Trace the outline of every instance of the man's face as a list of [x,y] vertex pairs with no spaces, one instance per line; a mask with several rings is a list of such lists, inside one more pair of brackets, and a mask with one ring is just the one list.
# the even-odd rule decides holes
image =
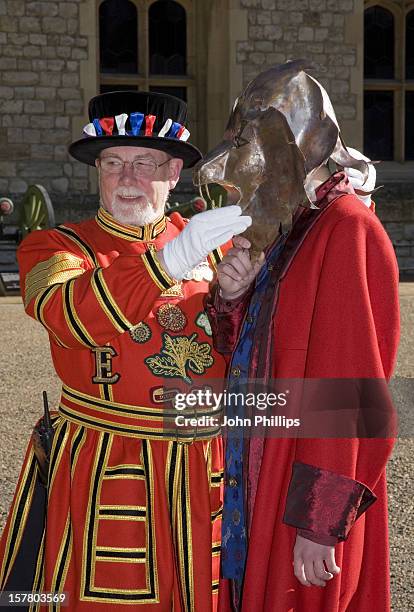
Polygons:
[[[131,147],[111,147],[102,151],[96,162],[99,174],[99,183],[101,202],[102,206],[118,221],[125,224],[140,226],[153,222],[163,214],[169,192],[177,183],[183,163],[181,159],[173,158],[163,151],[141,147]],[[135,170],[131,162],[141,162]]]

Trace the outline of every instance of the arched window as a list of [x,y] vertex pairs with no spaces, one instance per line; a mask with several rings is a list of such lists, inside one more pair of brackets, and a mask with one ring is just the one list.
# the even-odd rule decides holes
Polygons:
[[365,47],[364,60],[364,78],[390,79],[394,78],[394,17],[390,11],[379,6],[373,6],[366,10],[364,16],[364,43]]
[[[388,1],[374,5],[370,1],[364,13],[364,152],[373,159],[402,161],[414,159],[414,7],[405,8],[403,3],[398,3]],[[405,30],[405,45],[400,44],[403,39]]]
[[205,131],[197,102],[205,100],[205,73],[199,69],[200,60],[195,51],[196,41],[202,38],[201,34],[197,35],[196,28],[203,28],[206,20],[200,17],[201,13],[205,14],[209,8],[193,0],[102,0],[97,0],[99,16],[100,77],[99,88],[102,93],[114,90],[146,90],[172,94],[186,101],[188,105],[189,128],[191,133],[191,141],[204,149]]
[[99,28],[100,50],[100,67],[101,73],[118,73],[132,74],[137,72],[138,68],[138,21],[137,10],[134,4],[128,0],[106,0],[99,6]]
[[151,5],[149,12],[149,33],[150,73],[161,75],[186,75],[186,11],[180,4],[172,0],[158,0]]

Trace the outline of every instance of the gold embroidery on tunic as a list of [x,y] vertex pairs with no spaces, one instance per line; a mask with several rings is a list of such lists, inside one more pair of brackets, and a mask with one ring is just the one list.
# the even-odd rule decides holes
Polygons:
[[168,297],[184,297],[184,295],[182,287],[182,283],[180,282],[166,290],[162,292],[160,296],[161,298]]
[[141,322],[134,326],[129,329],[129,333],[133,341],[142,344],[148,341],[152,336],[151,328],[145,322]]
[[156,315],[158,323],[164,328],[171,331],[176,332],[182,331],[185,327],[187,323],[187,319],[184,313],[177,305],[169,303],[165,303],[160,306],[157,311]]
[[214,360],[211,354],[211,346],[207,343],[201,343],[197,341],[198,333],[193,333],[190,337],[184,336],[173,337],[164,332],[162,335],[163,339],[163,345],[159,354],[153,355],[145,359],[145,362],[151,371],[157,376],[176,377],[183,378],[189,385],[192,381],[187,370],[199,375],[204,374],[207,369],[213,365]]
[[42,290],[54,284],[60,284],[85,272],[82,266],[83,260],[67,252],[62,252],[54,255],[46,261],[41,262],[34,266],[26,276],[25,281],[25,308],[29,304],[32,299]]
[[112,372],[112,358],[118,356],[118,354],[112,346],[107,345],[102,347],[95,347],[91,349],[95,356],[95,374],[92,378],[92,382],[95,384],[110,385],[116,384],[121,376],[118,373]]

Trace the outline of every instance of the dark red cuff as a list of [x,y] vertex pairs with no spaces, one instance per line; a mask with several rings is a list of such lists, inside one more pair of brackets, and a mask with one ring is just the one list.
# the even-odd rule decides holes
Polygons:
[[220,297],[219,292],[219,287],[217,284],[212,287],[209,295],[205,298],[204,305],[211,324],[213,335],[213,342],[215,349],[219,352],[224,354],[232,352],[236,344],[240,329],[250,296],[250,291],[234,300],[226,300]]
[[315,535],[312,531],[303,529],[298,529],[297,534],[309,540],[321,545],[330,546],[335,546],[338,542],[338,538],[334,536],[320,535]]
[[366,486],[360,482],[328,470],[296,461],[293,466],[292,475],[289,487],[283,522],[298,529],[299,535],[321,544],[330,545],[346,540],[350,530],[355,522],[376,500],[374,493]]

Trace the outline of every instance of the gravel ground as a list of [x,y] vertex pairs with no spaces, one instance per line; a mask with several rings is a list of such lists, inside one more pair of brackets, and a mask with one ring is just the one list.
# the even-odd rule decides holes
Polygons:
[[[41,391],[47,390],[51,406],[56,406],[59,395],[59,383],[53,372],[47,344],[47,335],[40,325],[26,316],[17,298],[0,298],[0,327],[3,333],[0,355],[0,475],[0,532],[4,525],[14,490],[24,452],[34,423],[42,412]],[[412,380],[414,376],[414,283],[404,283],[400,287],[402,314],[402,334],[395,382],[404,392],[403,401],[404,423],[408,423],[406,430],[412,437],[398,440],[388,467],[390,502],[390,535],[393,612],[407,612],[414,609],[414,490],[412,474],[414,451],[414,428],[409,429],[413,396]]]

